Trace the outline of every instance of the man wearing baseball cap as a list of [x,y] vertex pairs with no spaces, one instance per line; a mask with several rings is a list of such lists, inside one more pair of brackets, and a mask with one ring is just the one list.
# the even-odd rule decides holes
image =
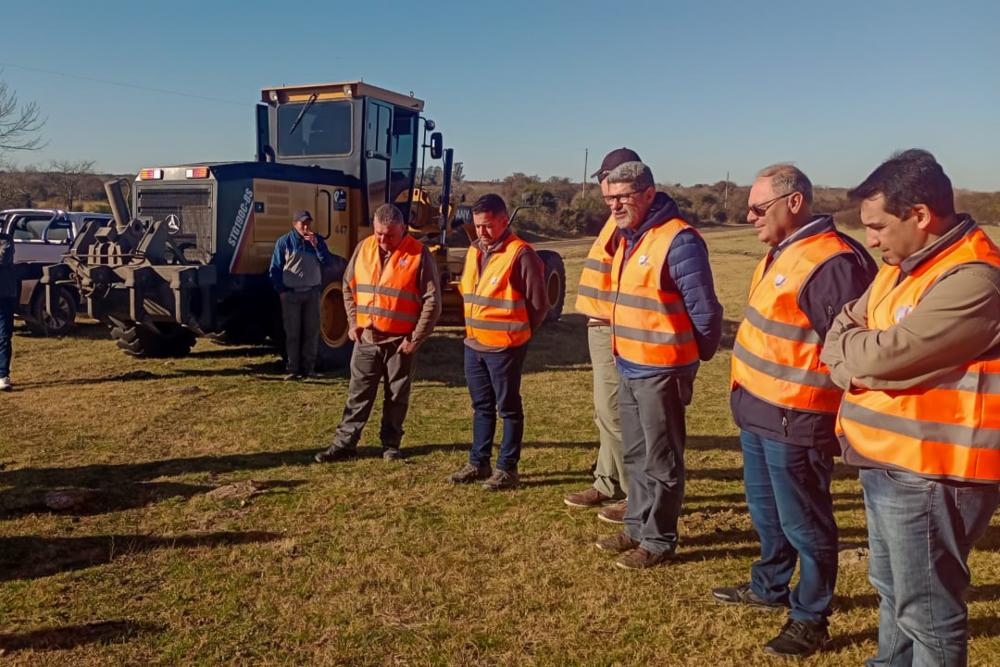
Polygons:
[[320,317],[320,292],[323,266],[334,259],[322,238],[312,231],[312,216],[308,210],[300,210],[293,217],[291,231],[276,240],[269,271],[270,280],[281,301],[287,353],[286,380],[293,380],[314,375],[318,344]]
[[[595,468],[593,485],[584,490],[568,494],[564,498],[565,504],[572,507],[592,508],[614,503],[598,511],[598,518],[611,523],[622,524],[627,505],[625,497],[628,486],[624,464],[621,432],[617,400],[619,377],[612,352],[610,319],[613,295],[611,291],[611,269],[616,243],[616,223],[610,215],[592,245],[581,274],[575,307],[578,312],[587,316],[588,343],[593,375],[594,420],[598,429],[600,444]],[[613,169],[627,162],[641,162],[640,156],[634,151],[624,147],[610,151],[604,158],[598,170],[590,176],[598,179],[602,195],[606,195],[608,187],[607,176]]]

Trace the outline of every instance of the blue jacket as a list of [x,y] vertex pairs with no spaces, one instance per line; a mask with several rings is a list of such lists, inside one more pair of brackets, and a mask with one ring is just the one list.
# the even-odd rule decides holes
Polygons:
[[[693,230],[684,230],[675,237],[668,251],[661,278],[661,286],[665,289],[675,288],[681,295],[687,312],[692,322],[700,359],[706,361],[712,358],[720,344],[723,320],[723,309],[714,291],[714,282],[705,241]],[[655,227],[680,216],[679,209],[673,199],[665,193],[657,192],[646,218],[636,230],[618,230],[626,242],[625,257],[629,257],[645,233]],[[630,379],[648,378],[662,373],[692,375],[696,372],[699,365],[698,360],[684,367],[668,369],[629,362],[616,356],[616,364],[621,374]]]
[[315,248],[305,240],[303,236],[294,229],[276,240],[269,270],[269,278],[275,290],[279,293],[298,287],[302,287],[307,285],[285,285],[285,272],[289,264],[301,265],[317,264],[319,270],[311,272],[312,276],[305,279],[313,286],[319,286],[322,281],[322,268],[333,260],[335,256],[331,254],[322,238],[317,238],[318,243]]
[[16,298],[18,295],[18,281],[15,272],[14,259],[15,245],[11,236],[6,234],[0,233],[0,298]]

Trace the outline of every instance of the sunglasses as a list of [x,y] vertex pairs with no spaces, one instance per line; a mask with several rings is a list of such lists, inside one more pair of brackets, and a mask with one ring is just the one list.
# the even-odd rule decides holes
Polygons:
[[796,193],[795,190],[766,201],[759,204],[751,205],[748,208],[751,213],[758,217],[763,217],[766,213],[777,201],[790,196]]

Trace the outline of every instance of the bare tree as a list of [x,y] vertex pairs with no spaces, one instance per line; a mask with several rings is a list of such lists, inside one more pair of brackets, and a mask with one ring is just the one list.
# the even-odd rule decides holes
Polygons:
[[52,161],[50,165],[50,181],[54,189],[64,198],[67,210],[73,210],[75,202],[83,186],[93,175],[94,160],[81,160],[79,161]]
[[45,122],[39,115],[39,108],[35,102],[20,104],[15,92],[9,88],[5,81],[0,80],[0,156],[6,151],[23,150],[35,150],[42,147],[41,138],[38,134]]

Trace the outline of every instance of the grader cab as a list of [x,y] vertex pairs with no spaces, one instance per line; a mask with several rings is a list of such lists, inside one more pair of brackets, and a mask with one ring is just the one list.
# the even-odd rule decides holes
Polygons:
[[[443,323],[460,324],[463,306],[458,288],[464,249],[454,247],[458,237],[449,226],[459,209],[450,202],[452,151],[444,149],[441,135],[423,115],[423,101],[357,81],[351,82],[265,88],[256,110],[256,162],[193,164],[142,169],[126,195],[123,182],[106,186],[116,225],[83,230],[61,264],[46,268],[42,282],[51,294],[59,284],[73,283],[79,290],[90,316],[107,323],[124,352],[138,356],[179,356],[188,353],[198,335],[245,342],[282,338],[279,301],[266,276],[275,241],[290,229],[291,215],[300,208],[312,211],[315,229],[336,256],[349,259],[358,243],[372,233],[371,218],[378,205],[393,201],[411,221],[411,232],[431,249],[441,272],[444,291]],[[350,350],[342,296],[343,261],[326,268],[321,296],[321,335],[318,364],[325,368],[343,366]],[[428,148],[432,159],[443,161],[444,181],[439,203],[418,186]],[[561,257],[545,252],[551,302],[556,305],[549,318],[558,318],[565,291]]]

